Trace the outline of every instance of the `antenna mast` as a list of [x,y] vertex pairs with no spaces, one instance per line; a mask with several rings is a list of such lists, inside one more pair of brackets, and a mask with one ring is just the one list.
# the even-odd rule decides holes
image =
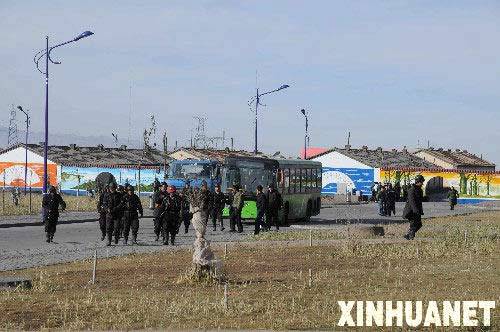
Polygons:
[[17,125],[16,114],[16,110],[13,104],[11,106],[10,117],[9,126],[7,147],[10,147],[18,143],[18,136]]

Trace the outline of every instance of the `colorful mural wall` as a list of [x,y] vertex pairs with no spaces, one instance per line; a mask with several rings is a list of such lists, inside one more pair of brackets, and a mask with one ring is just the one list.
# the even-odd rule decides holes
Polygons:
[[433,170],[435,171],[387,170],[380,169],[380,181],[393,183],[400,182],[401,185],[405,184],[409,184],[414,180],[415,176],[419,174],[423,175],[426,180],[424,185],[427,192],[430,186],[440,186],[445,189],[449,188],[453,186],[459,193],[461,197],[480,198],[495,198],[500,199],[500,172],[495,173],[475,172],[445,171]]
[[[0,186],[11,187],[24,187],[25,183],[25,163],[11,162],[0,162]],[[44,172],[43,167],[43,163],[28,163],[26,183],[28,187],[35,189],[41,189],[43,185],[43,176]],[[48,164],[48,172],[49,178],[48,178],[50,185],[58,186],[57,167],[55,164]]]
[[374,168],[346,168],[324,167],[322,169],[322,194],[344,194],[348,191],[352,191],[354,187],[357,191],[361,191],[364,195],[371,196],[371,187],[374,181]]
[[130,168],[115,168],[93,167],[70,167],[66,166],[61,168],[61,184],[60,186],[63,193],[73,195],[85,193],[88,189],[95,189],[95,178],[101,173],[106,172],[112,174],[119,185],[124,185],[127,183],[137,188],[140,178],[140,192],[146,194],[153,192],[153,184],[156,177],[161,182],[163,178],[163,173],[158,170],[160,169],[141,169],[141,170]]

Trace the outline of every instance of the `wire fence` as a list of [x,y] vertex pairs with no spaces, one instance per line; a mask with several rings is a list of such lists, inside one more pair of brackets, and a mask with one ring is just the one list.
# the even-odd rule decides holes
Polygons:
[[[1,187],[1,202],[0,215],[5,216],[30,215],[41,214],[42,198],[42,194],[39,189],[36,190],[30,187],[27,188],[26,193],[24,192],[24,188],[13,187]],[[77,212],[92,212],[97,211],[98,195],[80,195],[78,196],[61,193],[62,197],[66,203],[66,211]],[[141,201],[145,210],[149,207],[149,197],[145,196],[141,196]]]

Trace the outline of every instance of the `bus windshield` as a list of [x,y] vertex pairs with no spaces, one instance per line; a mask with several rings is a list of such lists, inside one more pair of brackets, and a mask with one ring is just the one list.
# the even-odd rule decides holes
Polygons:
[[258,185],[265,187],[272,183],[273,183],[274,175],[273,170],[265,167],[264,163],[257,162],[239,161],[234,165],[228,167],[225,172],[225,181],[223,181],[224,188],[222,190],[226,190],[234,184],[239,184],[244,191],[253,192]]
[[184,163],[180,164],[172,164],[169,171],[169,178],[189,179],[204,178],[209,178],[211,175],[211,168],[210,164],[200,163]]

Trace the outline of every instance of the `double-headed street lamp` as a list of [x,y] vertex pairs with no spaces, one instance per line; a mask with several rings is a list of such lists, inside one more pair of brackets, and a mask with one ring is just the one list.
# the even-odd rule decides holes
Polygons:
[[[34,61],[38,70],[41,73],[45,75],[45,85],[46,89],[45,94],[45,131],[44,154],[44,167],[43,188],[42,190],[44,194],[47,193],[48,175],[47,158],[48,160],[48,97],[49,75],[48,64],[49,66],[49,61],[54,64],[62,64],[58,61],[53,61],[50,56],[51,51],[56,48],[79,40],[94,34],[90,31],[85,31],[73,39],[56,45],[49,48],[49,38],[50,37],[46,36],[46,48],[41,50],[35,54]],[[45,56],[45,71],[42,71],[39,67],[39,61]]]
[[307,150],[308,132],[308,117],[305,109],[301,109],[301,113],[304,115],[305,119],[305,129],[304,146],[304,160],[307,159]]
[[259,105],[264,106],[266,105],[260,103],[260,98],[265,95],[280,91],[289,87],[289,85],[282,85],[277,89],[263,93],[259,93],[258,87],[256,90],[256,95],[252,97],[248,103],[249,107],[250,106],[254,103],[255,103],[255,141],[254,154],[257,154],[258,152],[257,136],[258,132],[258,107]]
[[24,193],[26,196],[27,190],[27,178],[28,160],[28,149],[27,147],[28,145],[29,123],[30,118],[29,115],[26,110],[25,112],[21,106],[17,106],[18,109],[25,114],[26,118],[26,124],[25,143],[25,165],[24,184]]

